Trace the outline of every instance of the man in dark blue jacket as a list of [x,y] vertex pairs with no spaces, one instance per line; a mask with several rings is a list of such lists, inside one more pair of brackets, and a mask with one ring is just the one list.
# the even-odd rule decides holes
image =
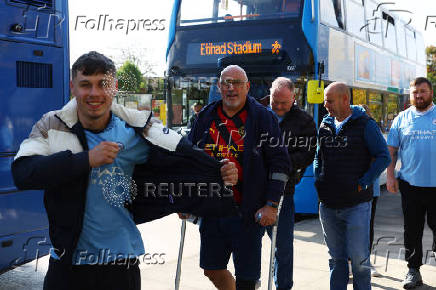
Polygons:
[[[200,266],[204,269],[204,273],[214,284],[219,289],[236,289],[254,289],[256,282],[260,276],[261,254],[261,241],[265,226],[272,225],[276,220],[278,202],[283,191],[290,171],[290,164],[286,149],[281,142],[279,126],[273,114],[252,98],[247,96],[250,86],[245,72],[240,66],[230,65],[221,72],[219,87],[222,99],[207,106],[200,113],[189,135],[190,140],[218,160],[227,159],[235,163],[238,170],[238,183],[233,186],[234,198],[240,209],[240,214],[231,217],[221,218],[203,218],[200,228],[201,241],[200,260]],[[227,269],[227,264],[232,252],[235,268],[236,284],[232,275]]]
[[329,261],[330,271],[330,290],[345,289],[349,278],[347,258],[351,258],[353,277],[353,289],[358,290],[371,290],[369,239],[369,229],[372,194],[372,185],[374,181],[390,163],[390,158],[386,142],[375,121],[365,114],[364,108],[357,106],[350,106],[350,92],[346,85],[342,83],[334,82],[326,88],[324,98],[324,105],[329,113],[323,120],[320,126],[318,136],[319,140],[314,164],[314,168],[316,180],[315,185],[317,189],[320,201],[320,218],[326,243],[331,257]]
[[[140,276],[137,258],[144,253],[142,238],[135,224],[133,215],[128,206],[136,198],[132,185],[132,175],[136,164],[148,162],[154,153],[151,149],[159,148],[168,152],[177,152],[183,140],[180,135],[157,124],[150,124],[150,112],[129,109],[112,102],[117,90],[114,62],[98,52],[90,52],[80,57],[72,66],[71,90],[74,98],[60,110],[48,112],[33,127],[28,139],[23,141],[12,165],[12,171],[15,183],[19,189],[44,189],[44,202],[49,222],[49,233],[53,248],[50,253],[49,267],[44,282],[44,289],[117,289],[140,290]],[[234,184],[237,179],[237,171],[233,164],[229,163],[221,167],[221,173],[225,182]],[[195,157],[194,151],[203,155],[204,159],[211,159],[203,152],[192,149],[191,156]],[[184,167],[173,156],[171,166]],[[204,165],[203,170],[211,174],[211,169]],[[146,214],[145,210],[138,210],[136,214]],[[220,170],[213,167],[212,173]],[[164,158],[159,161],[165,164]]]

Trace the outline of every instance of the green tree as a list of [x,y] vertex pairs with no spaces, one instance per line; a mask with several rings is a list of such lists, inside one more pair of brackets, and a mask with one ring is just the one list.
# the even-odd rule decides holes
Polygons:
[[123,65],[118,69],[117,74],[119,89],[123,91],[139,92],[141,83],[143,82],[143,77],[141,72],[137,66],[133,63],[129,61],[125,61]]
[[[436,47],[434,46],[430,46],[426,48],[427,62],[427,76],[433,86],[435,92],[436,90]],[[433,100],[436,104],[436,96],[433,96]]]
[[153,71],[156,65],[150,58],[150,53],[147,49],[143,48],[127,48],[121,50],[121,56],[119,59],[119,64],[123,64],[127,61],[129,61],[137,66],[141,71],[144,76],[153,76],[157,74]]

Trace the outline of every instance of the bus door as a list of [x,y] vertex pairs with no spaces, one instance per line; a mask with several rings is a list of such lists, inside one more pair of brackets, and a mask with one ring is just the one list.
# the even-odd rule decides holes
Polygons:
[[67,1],[63,0],[57,1],[52,0],[36,1],[20,0],[22,1],[1,1],[0,7],[0,114],[0,272],[33,259],[38,255],[47,253],[50,245],[48,237],[48,224],[43,204],[43,195],[41,191],[18,191],[14,185],[10,169],[11,164],[21,142],[28,137],[34,123],[41,118],[43,114],[51,110],[59,109],[69,97],[67,93],[68,89],[69,72]]

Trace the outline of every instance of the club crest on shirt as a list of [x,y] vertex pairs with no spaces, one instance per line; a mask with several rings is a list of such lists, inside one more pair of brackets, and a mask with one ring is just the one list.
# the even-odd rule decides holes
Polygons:
[[432,124],[435,125],[436,125],[436,118],[432,120]]
[[245,127],[244,126],[240,126],[242,127],[238,128],[238,134],[241,136],[245,136]]

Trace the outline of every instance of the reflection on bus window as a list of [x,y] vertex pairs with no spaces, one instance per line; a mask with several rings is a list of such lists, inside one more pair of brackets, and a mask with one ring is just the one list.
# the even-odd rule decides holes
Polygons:
[[353,96],[353,104],[367,104],[366,91],[363,89],[359,89],[353,88],[352,94]]
[[209,104],[216,101],[220,100],[221,98],[220,92],[217,85],[218,81],[218,78],[216,78],[213,82],[211,86],[209,91],[208,102]]
[[321,0],[321,5],[320,3],[321,9],[320,8],[321,16],[321,20],[325,23],[331,25],[331,26],[343,29],[345,28],[344,21],[344,13],[343,9],[342,0]]
[[270,85],[263,80],[259,80],[253,79],[251,80],[250,81],[250,89],[248,94],[256,99],[260,99],[265,97],[265,96],[269,95],[269,91]]
[[382,130],[383,130],[384,126],[383,121],[383,106],[382,95],[377,93],[371,92],[369,94],[369,107],[373,118],[377,123]]
[[386,129],[389,130],[392,124],[393,119],[399,114],[399,96],[393,94],[389,94],[387,98],[386,111],[387,116],[386,125]]
[[183,0],[181,5],[180,24],[182,26],[234,21],[243,21],[265,19],[270,19],[288,17],[298,17],[300,13],[301,0],[246,0],[242,1],[238,0]]

